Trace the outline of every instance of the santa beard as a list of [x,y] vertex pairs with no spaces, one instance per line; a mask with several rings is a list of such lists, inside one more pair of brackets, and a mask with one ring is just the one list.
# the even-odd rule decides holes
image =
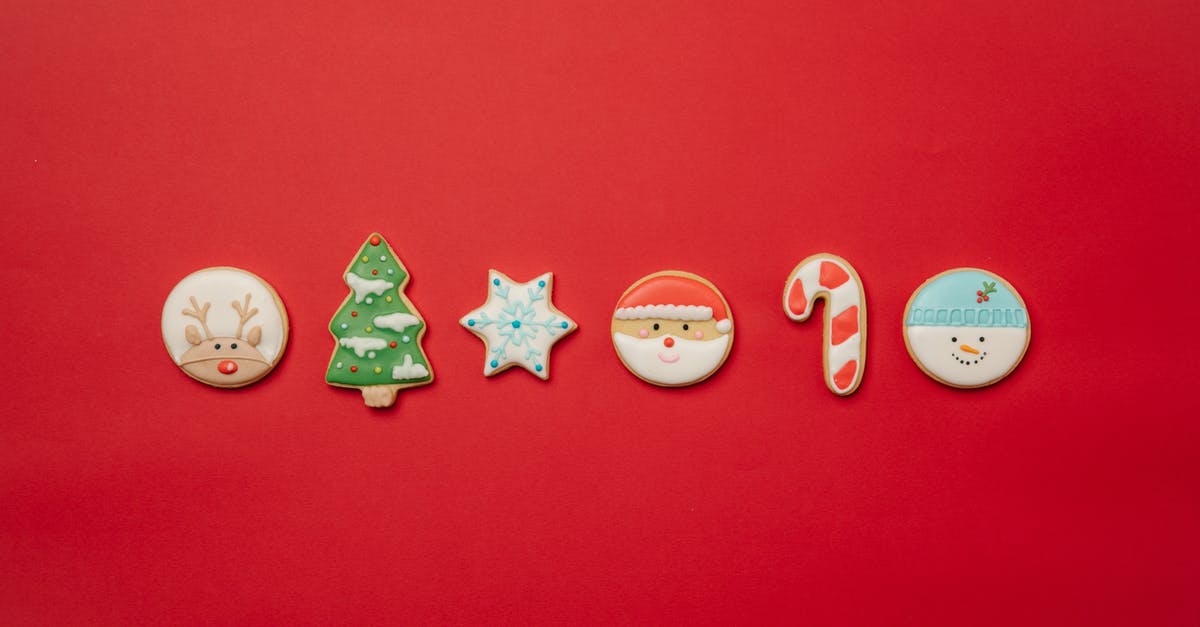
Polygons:
[[719,368],[725,358],[730,339],[727,334],[711,340],[690,340],[671,335],[675,343],[670,349],[665,346],[663,340],[665,336],[642,339],[622,333],[614,333],[614,344],[619,355],[626,366],[641,378],[660,385],[684,385],[702,380]]

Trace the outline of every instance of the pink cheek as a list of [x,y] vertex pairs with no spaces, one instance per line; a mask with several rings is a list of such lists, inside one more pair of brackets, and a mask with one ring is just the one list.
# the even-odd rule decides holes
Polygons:
[[648,337],[649,333],[647,329],[641,329],[639,332],[639,337],[644,338]]
[[702,339],[704,334],[700,331],[696,331],[693,336],[697,339]]

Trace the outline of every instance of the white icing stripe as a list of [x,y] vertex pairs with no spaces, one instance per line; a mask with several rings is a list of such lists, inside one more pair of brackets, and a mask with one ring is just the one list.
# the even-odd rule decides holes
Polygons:
[[412,355],[406,354],[402,365],[394,366],[392,372],[392,378],[396,380],[407,380],[424,378],[429,376],[429,372],[425,365],[418,363],[414,364]]
[[420,322],[417,317],[411,314],[398,312],[374,317],[372,322],[376,327],[388,329],[398,332],[403,332],[405,328],[416,325]]
[[[865,358],[865,348],[862,343],[866,322],[865,304],[857,274],[849,265],[829,255],[819,254],[808,258],[789,276],[784,294],[784,309],[789,318],[798,322],[806,321],[812,314],[816,300],[825,298],[826,321],[823,330],[824,355],[823,372],[828,389],[836,395],[845,395],[853,392],[862,381]],[[832,342],[832,323],[835,318],[853,306],[858,306],[857,331],[836,346]],[[848,275],[847,281],[832,290],[820,285],[820,268],[823,263],[832,263]],[[854,375],[848,384],[843,387],[834,382],[835,375],[850,361],[858,361]],[[805,299],[805,310],[799,313],[793,312],[789,305],[797,280],[802,287]]]
[[713,315],[711,306],[677,305],[665,304],[667,305],[647,305],[618,308],[614,314],[615,319],[626,320],[653,319],[661,319],[695,321],[705,321],[711,319]]
[[340,338],[339,342],[341,346],[352,349],[356,354],[360,358],[364,357],[368,351],[377,350],[381,350],[389,345],[385,340],[378,338],[372,338],[355,336],[353,337]]
[[356,303],[360,303],[365,299],[368,294],[380,295],[387,290],[396,287],[394,283],[381,279],[367,279],[352,273],[345,274],[345,281],[354,293]]

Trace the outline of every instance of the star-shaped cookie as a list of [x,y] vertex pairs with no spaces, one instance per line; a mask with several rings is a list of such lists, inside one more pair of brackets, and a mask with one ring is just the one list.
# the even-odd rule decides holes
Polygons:
[[484,376],[490,376],[514,366],[520,366],[544,380],[549,378],[549,353],[555,342],[579,328],[576,323],[552,304],[553,274],[547,272],[526,283],[517,283],[503,273],[491,269],[488,278],[488,300],[479,308],[470,312],[459,321],[462,326],[480,337],[485,344]]

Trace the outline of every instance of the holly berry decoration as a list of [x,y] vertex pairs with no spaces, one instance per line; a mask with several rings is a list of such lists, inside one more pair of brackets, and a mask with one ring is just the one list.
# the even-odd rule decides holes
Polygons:
[[983,290],[979,290],[976,292],[977,298],[977,303],[981,303],[989,300],[989,294],[996,292],[996,282],[984,282],[983,284]]

